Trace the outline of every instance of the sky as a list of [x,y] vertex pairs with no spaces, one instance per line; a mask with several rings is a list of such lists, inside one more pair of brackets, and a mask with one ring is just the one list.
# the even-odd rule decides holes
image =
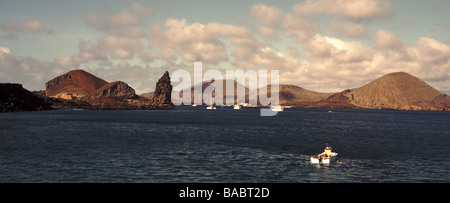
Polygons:
[[362,86],[375,79],[389,73],[403,71],[422,79],[442,93],[450,94],[450,11],[450,0],[282,0],[278,1],[238,0],[219,1],[215,0],[147,0],[143,1],[119,0],[91,0],[87,1],[59,0],[0,0],[0,82],[22,83],[28,90],[44,90],[46,82],[73,69],[82,69],[110,82],[120,80],[129,84],[139,94],[153,91],[157,80],[167,70],[171,73],[177,70],[186,70],[192,73],[194,61],[203,61],[203,70],[215,69],[220,71],[231,70],[279,70],[280,84],[290,84],[320,92],[337,92]]

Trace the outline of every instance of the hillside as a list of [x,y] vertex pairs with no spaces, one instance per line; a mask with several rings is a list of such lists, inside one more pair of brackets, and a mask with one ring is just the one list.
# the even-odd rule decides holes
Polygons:
[[[152,109],[162,107],[168,110],[167,106],[163,106],[157,102],[152,103],[148,98],[142,97],[135,94],[135,90],[126,83],[121,81],[116,81],[110,83],[87,72],[82,70],[73,70],[66,73],[51,80],[46,83],[46,95],[53,99],[55,108],[65,109],[73,107],[77,108],[90,109]],[[164,81],[170,83],[170,78]],[[163,85],[164,89],[169,87]],[[170,98],[170,94],[166,96]]]
[[408,110],[412,108],[423,107],[429,106],[434,99],[435,98],[441,95],[438,91],[421,80],[407,73],[401,72],[391,73],[383,76],[359,88],[354,89],[344,95],[349,98],[349,103],[366,108],[377,108],[400,109]]
[[106,81],[91,74],[83,70],[73,70],[68,72],[49,81],[45,84],[46,88],[46,95],[49,96],[57,97],[58,93],[62,98],[64,94],[70,93],[73,95],[77,95],[77,97],[82,97],[93,93],[99,88],[107,84]]
[[[334,94],[332,93],[322,93],[309,90],[293,85],[286,85],[283,84],[279,85],[279,104],[281,105],[292,106],[304,106],[305,103],[316,102],[327,98],[332,95]],[[271,95],[271,85],[267,86],[268,95]]]
[[[304,102],[315,102],[326,98],[334,94],[332,93],[323,93],[311,91],[294,85],[279,85],[278,91],[279,95],[279,103],[282,105],[294,106],[303,105]],[[225,105],[227,101],[231,101],[235,104],[240,103],[248,103],[252,102],[260,104],[259,99],[259,90],[250,90],[246,87],[236,81],[230,80],[222,80],[223,88],[223,102]],[[183,92],[190,91],[191,95],[191,103],[195,103],[196,95],[198,100],[200,100],[203,92],[206,90],[210,90],[214,88],[214,84],[211,80],[210,82],[204,82],[200,84],[196,84],[179,92],[174,91],[172,94],[179,94],[181,98],[183,96]],[[234,89],[226,89],[226,83],[234,83]],[[241,96],[237,94],[238,89],[245,91],[245,96]],[[140,95],[150,98],[153,96],[153,92]],[[271,87],[270,85],[266,87],[269,97],[271,94]],[[197,88],[199,94],[195,95],[195,89]],[[203,101],[203,104],[207,104],[211,101]],[[215,93],[214,91],[210,93],[215,97]],[[179,101],[173,100],[174,104]]]
[[8,112],[27,111],[48,110],[52,109],[48,103],[46,103],[44,99],[23,88],[21,84],[0,83],[0,112]]
[[[184,89],[178,92],[175,91],[171,94],[179,94],[179,98],[183,97],[183,93],[189,91],[191,95],[191,99],[190,100],[192,104],[196,101],[202,101],[202,104],[209,104],[212,102],[209,100],[202,100],[203,94],[205,91],[215,97],[216,93],[213,89],[217,89],[217,86],[213,86],[216,84],[222,82],[222,91],[223,95],[222,100],[225,105],[227,101],[230,103],[241,103],[248,102],[249,92],[248,88],[234,80],[222,80],[220,81],[215,81],[205,82],[198,84],[193,85],[189,88]],[[245,91],[245,96],[238,97],[239,95],[237,93],[238,89],[241,89]],[[233,84],[234,89],[226,89],[227,84]],[[176,103],[181,101],[171,100]],[[146,95],[151,95],[151,93],[147,93]],[[198,90],[198,92],[195,91]]]
[[[279,104],[287,106],[315,108],[358,108],[381,109],[420,110],[450,110],[450,97],[441,93],[421,80],[407,73],[399,72],[385,75],[361,87],[336,93],[323,93],[312,91],[293,85],[278,85]],[[232,103],[255,103],[255,98],[259,99],[258,95],[260,90],[251,90],[234,80],[211,81],[193,85],[179,92],[171,90],[169,73],[167,71],[156,85],[157,94],[153,93],[148,93],[141,96],[136,95],[133,88],[120,81],[109,83],[82,70],[75,70],[60,76],[46,83],[46,94],[52,97],[61,98],[74,102],[80,101],[102,107],[115,108],[129,105],[138,106],[155,106],[154,102],[169,105],[170,94],[178,94],[181,98],[184,92],[190,92],[191,95],[187,102],[202,101],[202,104],[211,104],[210,100],[203,100],[202,93],[206,91],[214,97],[217,92],[211,90],[218,88],[213,86],[223,83],[223,104]],[[238,97],[237,90],[245,91],[245,95]],[[234,84],[234,89],[226,89],[227,84]],[[170,99],[174,103],[182,103],[175,98]],[[271,86],[267,86],[268,95],[271,95]]]
[[88,96],[90,98],[97,98],[106,97],[110,98],[127,99],[137,99],[140,97],[139,96],[135,94],[135,90],[129,86],[128,85],[127,83],[120,81],[116,81],[114,82],[108,83],[103,86],[99,88]]

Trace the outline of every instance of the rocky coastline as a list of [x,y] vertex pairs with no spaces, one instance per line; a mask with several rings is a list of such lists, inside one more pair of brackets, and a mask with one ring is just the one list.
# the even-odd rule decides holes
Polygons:
[[166,71],[156,85],[157,94],[155,93],[153,99],[142,97],[136,94],[134,89],[126,83],[122,81],[117,81],[109,83],[102,79],[82,70],[74,70],[55,78],[47,82],[45,91],[31,92],[23,88],[21,84],[0,83],[0,112],[17,112],[28,111],[51,110],[168,110],[176,108],[171,101],[171,95],[172,87],[170,80],[169,73]]
[[[176,108],[171,99],[171,94],[179,94],[179,92],[173,92],[169,72],[165,72],[156,84],[154,92],[141,95],[137,95],[132,87],[122,81],[108,82],[83,70],[72,70],[47,82],[45,91],[31,92],[23,88],[21,84],[0,83],[0,112],[34,111],[58,109],[65,110],[168,110]],[[398,72],[385,75],[359,88],[349,89],[336,93],[324,93],[316,92],[292,85],[278,85],[280,105],[286,106],[308,108],[339,108],[362,109],[386,109],[432,111],[450,111],[450,96],[442,94],[418,78],[403,72]],[[232,98],[236,101],[236,97],[226,94],[223,99]],[[195,88],[194,86],[183,91],[191,91],[192,95]],[[248,101],[249,90],[246,89],[245,101]],[[202,90],[211,84],[203,82]]]
[[31,111],[48,110],[52,110],[51,104],[46,102],[45,99],[23,88],[24,87],[20,84],[4,83],[0,83],[0,112],[16,112]]

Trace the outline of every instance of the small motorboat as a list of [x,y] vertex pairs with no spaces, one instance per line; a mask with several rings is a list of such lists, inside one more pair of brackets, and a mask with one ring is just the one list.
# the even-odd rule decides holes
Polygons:
[[331,152],[331,147],[327,146],[324,152],[316,155],[311,156],[310,161],[311,159],[311,163],[316,164],[321,164],[319,163],[326,164],[330,164],[336,161],[338,153],[334,152]]
[[211,110],[215,110],[217,108],[214,106],[209,106],[205,109]]
[[278,105],[279,106],[272,106],[271,109],[273,111],[280,112],[284,111],[284,108],[282,106]]

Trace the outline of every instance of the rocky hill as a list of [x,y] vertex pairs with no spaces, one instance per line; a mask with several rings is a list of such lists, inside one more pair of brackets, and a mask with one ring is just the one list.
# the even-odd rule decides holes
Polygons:
[[[279,102],[281,105],[292,106],[305,106],[304,103],[307,102],[315,102],[327,98],[334,93],[323,93],[311,91],[294,85],[279,85],[278,89],[279,97]],[[234,80],[222,80],[223,87],[222,91],[223,95],[223,101],[224,105],[228,101],[235,104],[240,103],[253,103],[260,104],[259,97],[260,90],[251,90]],[[183,96],[183,92],[190,91],[191,95],[191,103],[194,103],[195,99],[201,100],[202,94],[209,89],[216,89],[214,81],[204,82],[200,84],[193,85],[189,88],[187,88],[179,92],[173,92],[173,94],[179,94],[181,98]],[[234,84],[234,89],[226,89],[226,83],[230,83]],[[271,92],[271,85],[267,86],[267,94],[270,98]],[[239,89],[245,91],[245,94],[239,96],[237,93]],[[152,98],[153,92],[141,95]],[[208,101],[203,100],[203,104],[208,104],[212,101],[206,100]],[[212,90],[211,94],[214,98],[216,92]],[[195,94],[197,88],[198,94]],[[179,102],[178,100],[173,102]]]
[[[450,110],[450,97],[441,93],[421,80],[405,72],[389,73],[361,87],[353,89],[349,89],[336,93],[323,93],[312,91],[293,85],[279,85],[278,91],[279,95],[279,102],[281,105],[288,106],[314,108],[348,108],[359,109],[363,108],[372,109],[388,109],[411,110]],[[215,84],[212,82],[204,82],[201,84],[194,85],[182,91],[191,91],[191,101],[194,101],[195,86],[203,92],[211,85]],[[261,90],[250,90],[245,87],[241,87],[246,90],[245,99],[246,102],[256,99],[252,97],[250,99],[248,95],[257,95],[258,100],[257,104],[260,104],[258,95]],[[227,81],[223,81],[224,87],[224,100],[232,98],[236,102],[236,93],[233,98],[233,90],[225,90],[225,85]],[[271,85],[266,87],[269,97],[271,94]],[[235,85],[234,92],[237,92],[237,85],[244,86],[234,81]],[[183,94],[176,92],[175,94]],[[203,101],[204,104],[208,102]]]
[[135,94],[135,90],[129,86],[128,85],[127,83],[121,81],[117,81],[109,83],[99,88],[84,98],[86,100],[107,97],[105,98],[129,99],[139,99],[139,96]]
[[[162,106],[157,103],[154,104],[147,98],[136,95],[135,90],[126,83],[121,81],[117,81],[109,83],[102,79],[82,70],[74,70],[50,80],[46,84],[46,95],[53,99],[55,107],[64,109],[68,108],[68,103],[70,107],[75,106],[76,108],[91,109],[150,109],[161,108]],[[167,92],[166,88],[163,84],[161,91]],[[164,81],[170,84],[170,77]],[[170,94],[165,96],[168,97],[170,102]]]
[[[234,80],[222,80],[214,81],[204,82],[200,84],[196,84],[184,89],[180,91],[173,91],[172,94],[178,94],[181,99],[183,96],[184,92],[190,92],[190,103],[192,104],[196,101],[202,101],[202,105],[208,105],[216,101],[218,102],[218,98],[214,99],[216,95],[216,91],[213,90],[219,90],[218,84],[221,82],[222,84],[222,93],[223,97],[222,98],[223,104],[230,103],[245,103],[245,102],[249,103],[249,89],[243,85]],[[212,95],[214,100],[207,99],[203,101],[203,94],[206,90],[207,95]],[[238,89],[245,91],[245,93],[243,96],[237,94]],[[233,84],[234,89],[226,89],[227,84]],[[173,97],[172,103],[181,103],[181,101],[175,100]],[[144,95],[152,96],[153,93],[147,93]],[[189,104],[189,98],[188,101]]]
[[[279,98],[279,103],[280,105],[289,106],[299,106],[303,107],[308,106],[305,104],[308,104],[312,102],[316,102],[327,98],[332,95],[334,94],[332,93],[322,93],[309,90],[293,85],[288,85],[280,84],[278,88]],[[267,88],[268,95],[271,95],[271,87],[270,84]],[[258,93],[259,95],[259,90]]]
[[151,100],[150,104],[156,106],[163,108],[173,108],[174,106],[171,100],[172,88],[169,73],[170,72],[166,71],[156,84],[155,90]]
[[328,97],[320,100],[319,101],[309,102],[302,102],[294,106],[300,107],[315,108],[344,108],[357,109],[361,109],[364,107],[357,106],[349,102],[349,98],[345,95],[352,91],[348,89],[338,93],[332,94]]
[[[213,90],[218,81],[212,81],[194,85],[179,92],[173,92],[169,74],[166,71],[156,84],[155,92],[149,93],[147,98],[136,95],[134,89],[124,82],[118,81],[109,83],[83,70],[74,70],[46,82],[46,92],[34,94],[26,90],[19,84],[0,84],[0,112],[17,111],[42,110],[54,108],[59,109],[170,109],[174,108],[171,95],[176,94],[182,96],[183,92],[191,92],[191,104],[196,100],[195,96],[203,96],[202,92]],[[441,110],[450,111],[450,96],[441,93],[421,80],[407,73],[399,72],[385,75],[361,87],[347,90],[337,93],[324,93],[316,92],[292,85],[279,85],[278,89],[280,105],[314,108],[359,108],[382,109],[417,110]],[[244,100],[247,104],[256,98],[249,98],[254,95],[258,96],[259,90],[251,90],[236,81],[223,80],[223,102],[240,103]],[[234,84],[234,88],[228,91],[226,87],[226,83]],[[245,90],[245,96],[237,95],[238,89]],[[270,86],[267,86],[268,95],[272,95]],[[203,104],[208,104],[212,101],[202,100]],[[215,98],[216,91],[210,92]]]
[[293,104],[293,106],[300,107],[325,108],[347,108],[360,109],[364,108],[369,109],[387,109],[410,110],[450,110],[450,97],[444,94],[440,94],[437,90],[427,84],[423,81],[407,73],[401,72],[387,74],[361,87],[353,89],[349,89],[338,93],[332,94],[328,97],[315,102],[298,102]]
[[108,83],[106,81],[91,74],[83,70],[73,70],[68,72],[49,81],[45,84],[46,88],[46,95],[52,97],[63,97],[70,93],[71,95],[75,95],[79,98],[86,96],[93,93],[98,89]]
[[[436,97],[430,102],[429,106],[430,110],[445,110],[449,111],[450,109],[450,96],[449,96],[445,94],[442,94]],[[437,109],[432,109],[435,108]],[[417,110],[419,110],[418,108]]]
[[46,101],[42,98],[23,88],[24,87],[20,84],[0,83],[0,112],[10,112],[27,111],[48,110],[52,109],[50,104],[45,102]]
[[349,98],[349,103],[358,106],[366,108],[383,108],[390,109],[413,110],[425,110],[433,107],[432,101],[441,95],[438,91],[421,80],[405,72],[399,72],[395,73],[391,73],[383,76],[359,88],[354,89],[344,95]]

